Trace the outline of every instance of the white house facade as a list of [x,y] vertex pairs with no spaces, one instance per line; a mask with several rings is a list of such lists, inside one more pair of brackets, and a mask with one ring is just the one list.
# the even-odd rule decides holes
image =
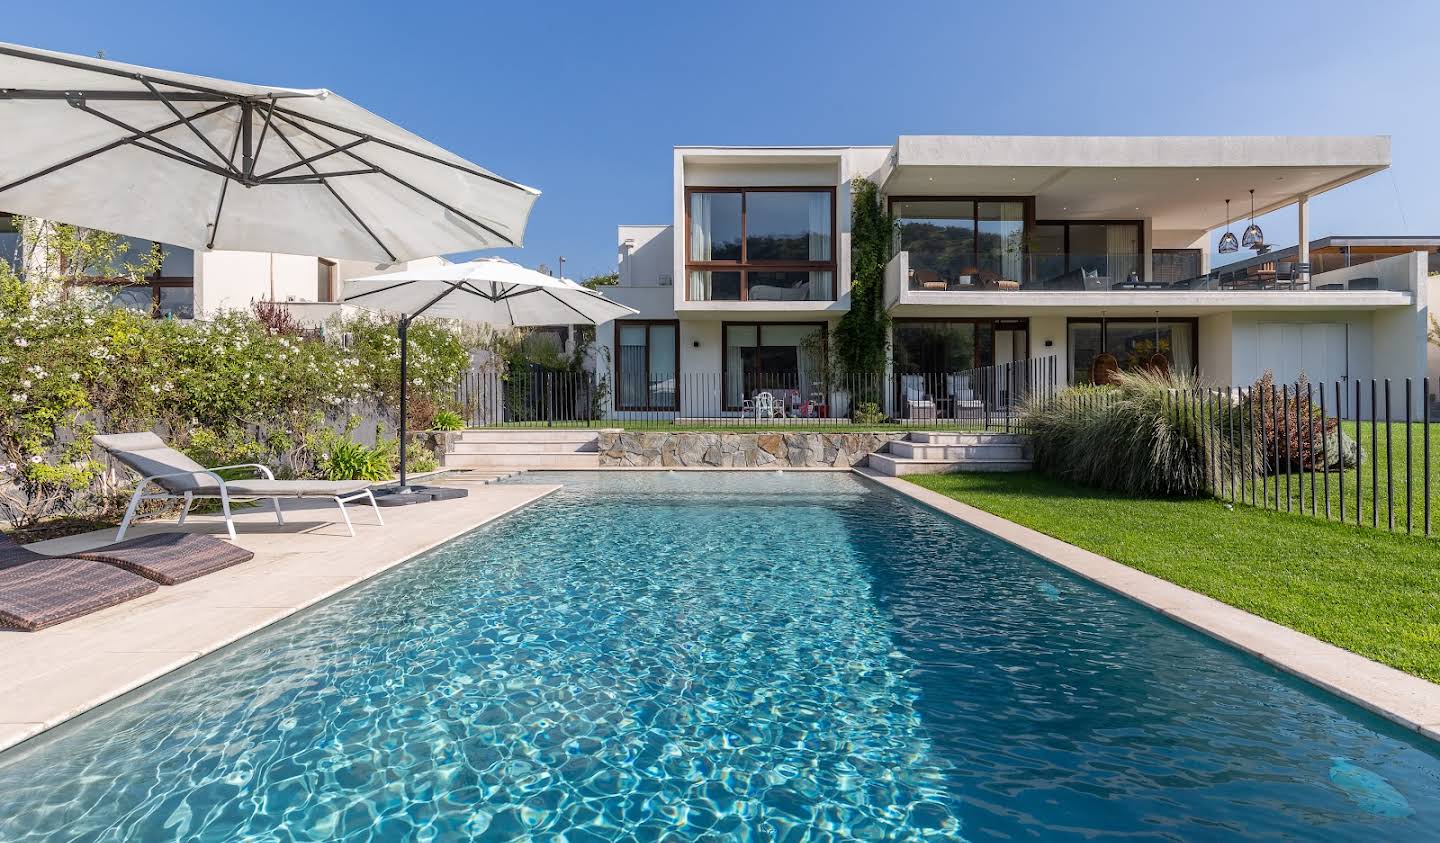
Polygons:
[[[758,390],[788,390],[806,413],[826,410],[822,378],[826,340],[850,305],[851,180],[870,179],[898,224],[893,258],[887,268],[884,301],[892,321],[888,376],[900,380],[1049,357],[1064,382],[1088,382],[1103,354],[1124,368],[1158,360],[1217,385],[1248,385],[1268,369],[1282,382],[1305,375],[1314,382],[1426,376],[1427,268],[1436,243],[1397,244],[1324,262],[1310,253],[1309,202],[1313,197],[1386,169],[1391,161],[1388,137],[1072,137],[902,136],[891,147],[684,147],[674,150],[673,219],[662,224],[619,226],[619,283],[605,293],[641,311],[636,317],[600,326],[598,340],[612,358],[615,410],[697,417],[736,413]],[[1256,216],[1293,207],[1301,243],[1288,252],[1211,268],[1211,232],[1246,226],[1252,189]],[[947,384],[929,385],[943,403]]]

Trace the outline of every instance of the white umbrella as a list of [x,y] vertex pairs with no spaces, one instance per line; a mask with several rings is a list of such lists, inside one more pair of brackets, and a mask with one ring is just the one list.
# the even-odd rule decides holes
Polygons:
[[421,315],[501,326],[527,326],[597,324],[639,312],[567,279],[555,278],[497,257],[347,280],[344,301],[360,303],[377,310],[399,314],[398,328],[401,357],[400,404],[400,493],[407,492],[405,459],[407,431],[408,349],[407,334],[410,321]]
[[461,251],[521,245],[528,215],[539,192],[495,175],[330,92],[252,85],[0,43],[0,204],[5,210],[197,249],[227,249],[321,255],[389,263]]

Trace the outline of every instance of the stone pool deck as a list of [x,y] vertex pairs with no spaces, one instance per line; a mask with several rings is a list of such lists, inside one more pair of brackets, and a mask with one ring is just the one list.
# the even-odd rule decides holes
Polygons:
[[[350,506],[357,535],[349,538],[332,502],[285,501],[286,526],[277,525],[268,505],[237,512],[238,544],[256,553],[251,561],[177,586],[165,586],[144,597],[34,633],[0,630],[0,749],[12,746],[393,567],[425,551],[556,491],[559,485],[487,485],[456,483],[470,489],[469,498],[382,510],[386,526],[378,526],[368,505]],[[113,541],[113,529],[32,544],[31,548],[51,555],[97,547]],[[213,516],[192,516],[183,528],[170,521],[146,522],[132,529],[132,534],[181,531],[224,535],[223,521]]]
[[882,475],[867,468],[856,468],[858,474],[1049,561],[1069,571],[1247,653],[1260,660],[1431,739],[1440,741],[1440,685],[1421,679],[1083,549],[898,478]]

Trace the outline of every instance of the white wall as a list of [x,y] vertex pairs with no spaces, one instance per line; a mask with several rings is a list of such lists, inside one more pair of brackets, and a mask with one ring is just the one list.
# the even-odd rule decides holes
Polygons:
[[1068,356],[1067,317],[1063,315],[1032,315],[1029,319],[1029,330],[1028,335],[1030,358],[1056,357],[1056,374],[1061,384],[1067,383],[1070,366]]
[[195,256],[195,310],[198,317],[212,316],[224,310],[248,310],[254,301],[296,299],[315,302],[317,296],[318,265],[315,257],[253,252],[227,251],[196,251]]
[[656,287],[673,285],[676,277],[674,273],[674,239],[675,227],[671,225],[623,225],[618,228],[619,250],[619,285],[624,286]]
[[[1427,343],[1427,375],[1430,380],[1430,394],[1433,400],[1440,400],[1440,346],[1433,343]],[[1435,316],[1440,307],[1440,275],[1427,277],[1427,311],[1430,316]]]
[[1199,377],[1203,382],[1219,386],[1234,385],[1234,345],[1232,339],[1234,328],[1233,314],[1228,312],[1200,316],[1198,322],[1198,361]]

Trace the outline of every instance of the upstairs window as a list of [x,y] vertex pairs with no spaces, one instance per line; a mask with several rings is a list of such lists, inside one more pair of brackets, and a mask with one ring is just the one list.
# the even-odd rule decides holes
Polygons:
[[687,191],[687,299],[694,301],[831,301],[835,300],[835,198],[834,189],[806,188],[693,188]]

